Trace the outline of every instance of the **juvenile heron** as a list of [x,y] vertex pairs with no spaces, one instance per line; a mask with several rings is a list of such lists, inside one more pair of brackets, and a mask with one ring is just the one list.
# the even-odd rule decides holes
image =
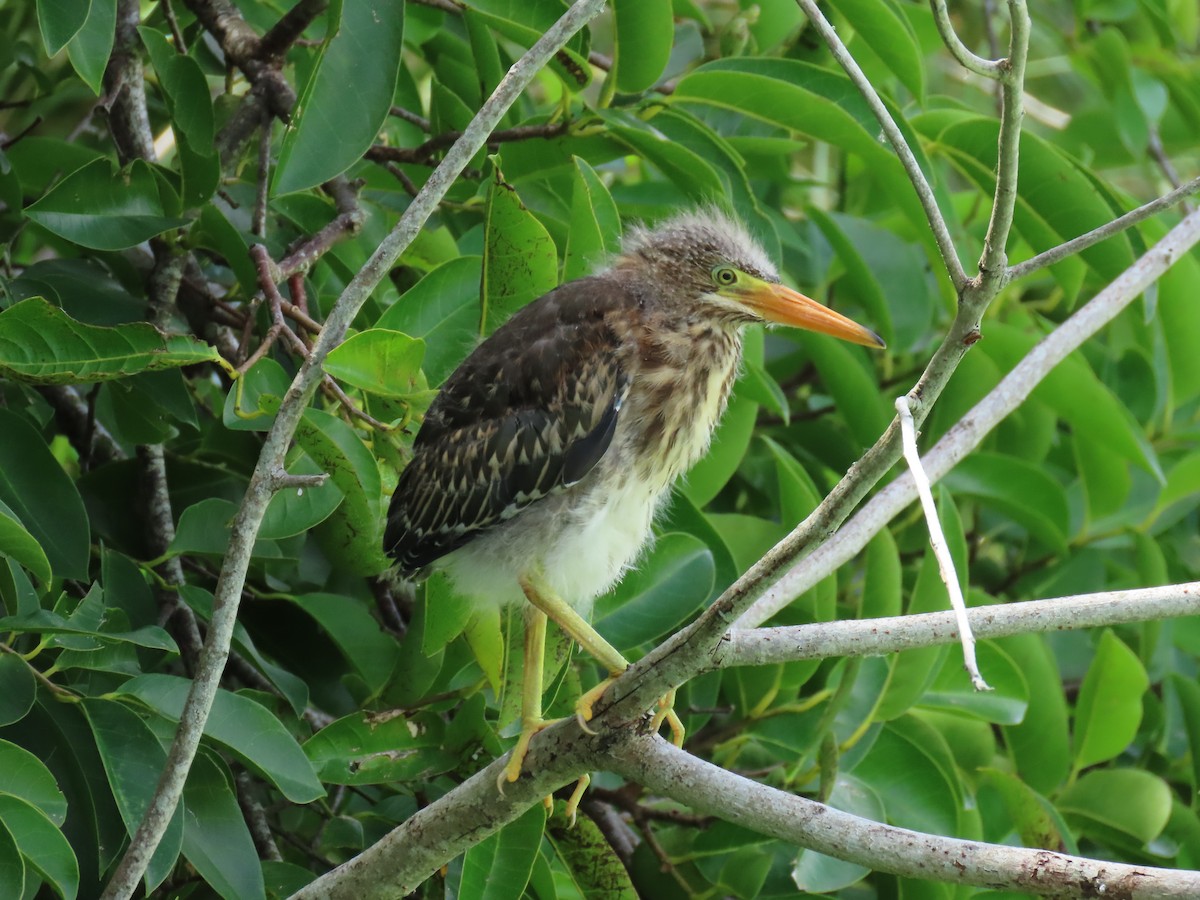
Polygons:
[[[739,223],[712,209],[681,214],[654,228],[633,228],[625,237],[621,252],[603,272],[562,285],[522,309],[472,352],[448,379],[427,414],[415,440],[413,458],[400,477],[388,514],[384,548],[408,576],[433,566],[446,571],[458,591],[480,604],[512,604],[527,598],[521,733],[504,776],[517,781],[531,738],[547,724],[541,716],[542,664],[547,616],[607,668],[611,677],[583,695],[575,709],[585,723],[609,680],[629,667],[625,658],[586,622],[593,599],[608,589],[637,558],[651,535],[652,523],[677,478],[705,453],[740,366],[743,325],[766,321],[792,325],[872,347],[884,346],[878,335],[783,285],[770,258]],[[678,743],[683,729],[665,697],[654,723],[667,719]]]

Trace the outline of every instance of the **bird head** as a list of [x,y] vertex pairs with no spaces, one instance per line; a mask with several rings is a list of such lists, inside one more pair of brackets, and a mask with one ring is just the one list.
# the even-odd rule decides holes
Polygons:
[[808,297],[783,285],[771,259],[740,222],[714,208],[704,208],[675,216],[653,228],[635,227],[627,233],[615,268],[619,271],[644,270],[661,303],[725,323],[769,322],[790,325],[877,349],[886,346],[877,334]]

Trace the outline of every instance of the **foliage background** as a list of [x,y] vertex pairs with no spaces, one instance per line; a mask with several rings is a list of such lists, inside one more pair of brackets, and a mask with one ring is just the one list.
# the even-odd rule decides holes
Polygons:
[[[791,2],[616,2],[538,78],[368,304],[326,369],[339,380],[304,415],[288,471],[331,473],[328,484],[278,493],[258,539],[231,662],[180,810],[147,874],[146,890],[164,896],[282,897],[363,849],[506,749],[515,730],[510,653],[520,634],[509,616],[474,616],[435,579],[413,593],[382,578],[381,515],[423,408],[463,354],[514,309],[612,253],[623,225],[715,200],[730,205],[761,237],[792,283],[877,329],[890,343],[886,355],[786,331],[750,335],[745,370],[712,452],[686,480],[645,563],[596,608],[597,629],[634,658],[685,623],[804,516],[891,420],[891,398],[914,381],[956,305],[921,208],[870,112]],[[0,896],[97,896],[149,799],[193,670],[232,516],[314,320],[319,321],[510,64],[566,8],[560,1],[299,5],[289,32],[276,5],[241,0],[234,25],[214,23],[224,4],[192,0],[173,7],[98,0],[0,8],[0,375],[0,641]],[[973,694],[952,649],[725,670],[689,682],[678,697],[692,752],[767,783],[916,830],[1166,866],[1200,868],[1200,702],[1197,619],[984,642],[980,661],[995,693]],[[1200,267],[1191,255],[1043,384],[940,488],[939,505],[972,605],[1195,580],[1198,574]],[[1012,261],[1030,257],[1160,194],[1197,166],[1200,106],[1194,2],[1036,3]],[[1009,896],[874,873],[707,819],[601,773],[576,829],[536,808],[469,852],[424,888],[433,896],[593,896],[795,896],[798,889],[856,897]],[[996,96],[946,54],[927,6],[896,0],[839,0],[824,7],[909,138],[965,259],[979,254],[994,184]],[[1171,212],[1011,285],[991,307],[983,331],[923,430],[936,440],[1042,336],[1166,232]],[[860,559],[797,600],[775,624],[921,612],[946,606],[916,509],[879,535]],[[249,247],[263,243],[289,286],[285,335],[275,330]],[[955,21],[968,45],[990,55],[1004,18],[961,3]],[[561,652],[549,681],[560,709],[601,673]],[[291,118],[257,138],[265,107]],[[229,376],[276,335],[242,379]],[[276,35],[251,54],[245,33]]]

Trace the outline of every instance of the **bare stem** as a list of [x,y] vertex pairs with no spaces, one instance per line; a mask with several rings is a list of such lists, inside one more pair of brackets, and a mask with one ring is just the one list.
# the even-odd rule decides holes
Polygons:
[[1135,209],[1104,225],[1010,267],[1006,280],[1012,280],[1023,277],[1075,254],[1108,238],[1115,235],[1200,191],[1200,177],[1197,177],[1166,194]]
[[715,766],[652,736],[624,735],[610,751],[611,767],[623,776],[725,820],[828,855],[906,877],[937,880],[954,884],[972,884],[1058,897],[1119,897],[1182,900],[1200,895],[1200,873],[1099,861],[1043,850],[1010,847],[920,833],[860,818],[799,796],[768,787]]
[[948,50],[963,67],[974,73],[993,80],[1000,80],[1002,76],[1003,66],[1001,61],[986,59],[977,55],[967,48],[955,31],[947,7],[946,0],[931,0],[931,7],[936,25],[940,35]]
[[798,4],[808,17],[814,28],[830,48],[832,54],[861,93],[879,122],[885,135],[892,146],[911,181],[928,220],[944,264],[956,291],[961,291],[967,279],[948,229],[934,196],[933,191],[902,134],[878,94],[818,7],[815,0],[796,0]]

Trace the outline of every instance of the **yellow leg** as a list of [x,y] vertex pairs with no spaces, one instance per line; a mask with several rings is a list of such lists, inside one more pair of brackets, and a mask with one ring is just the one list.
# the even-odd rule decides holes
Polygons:
[[511,783],[518,780],[532,737],[545,728],[549,723],[542,718],[541,704],[543,685],[543,662],[547,619],[545,614],[535,607],[526,607],[523,668],[522,703],[522,729],[509,761],[496,784],[502,790],[504,780]]
[[527,574],[519,580],[527,599],[553,621],[569,636],[594,658],[608,669],[610,675],[618,675],[629,666],[629,662],[568,604],[554,594],[540,574]]

